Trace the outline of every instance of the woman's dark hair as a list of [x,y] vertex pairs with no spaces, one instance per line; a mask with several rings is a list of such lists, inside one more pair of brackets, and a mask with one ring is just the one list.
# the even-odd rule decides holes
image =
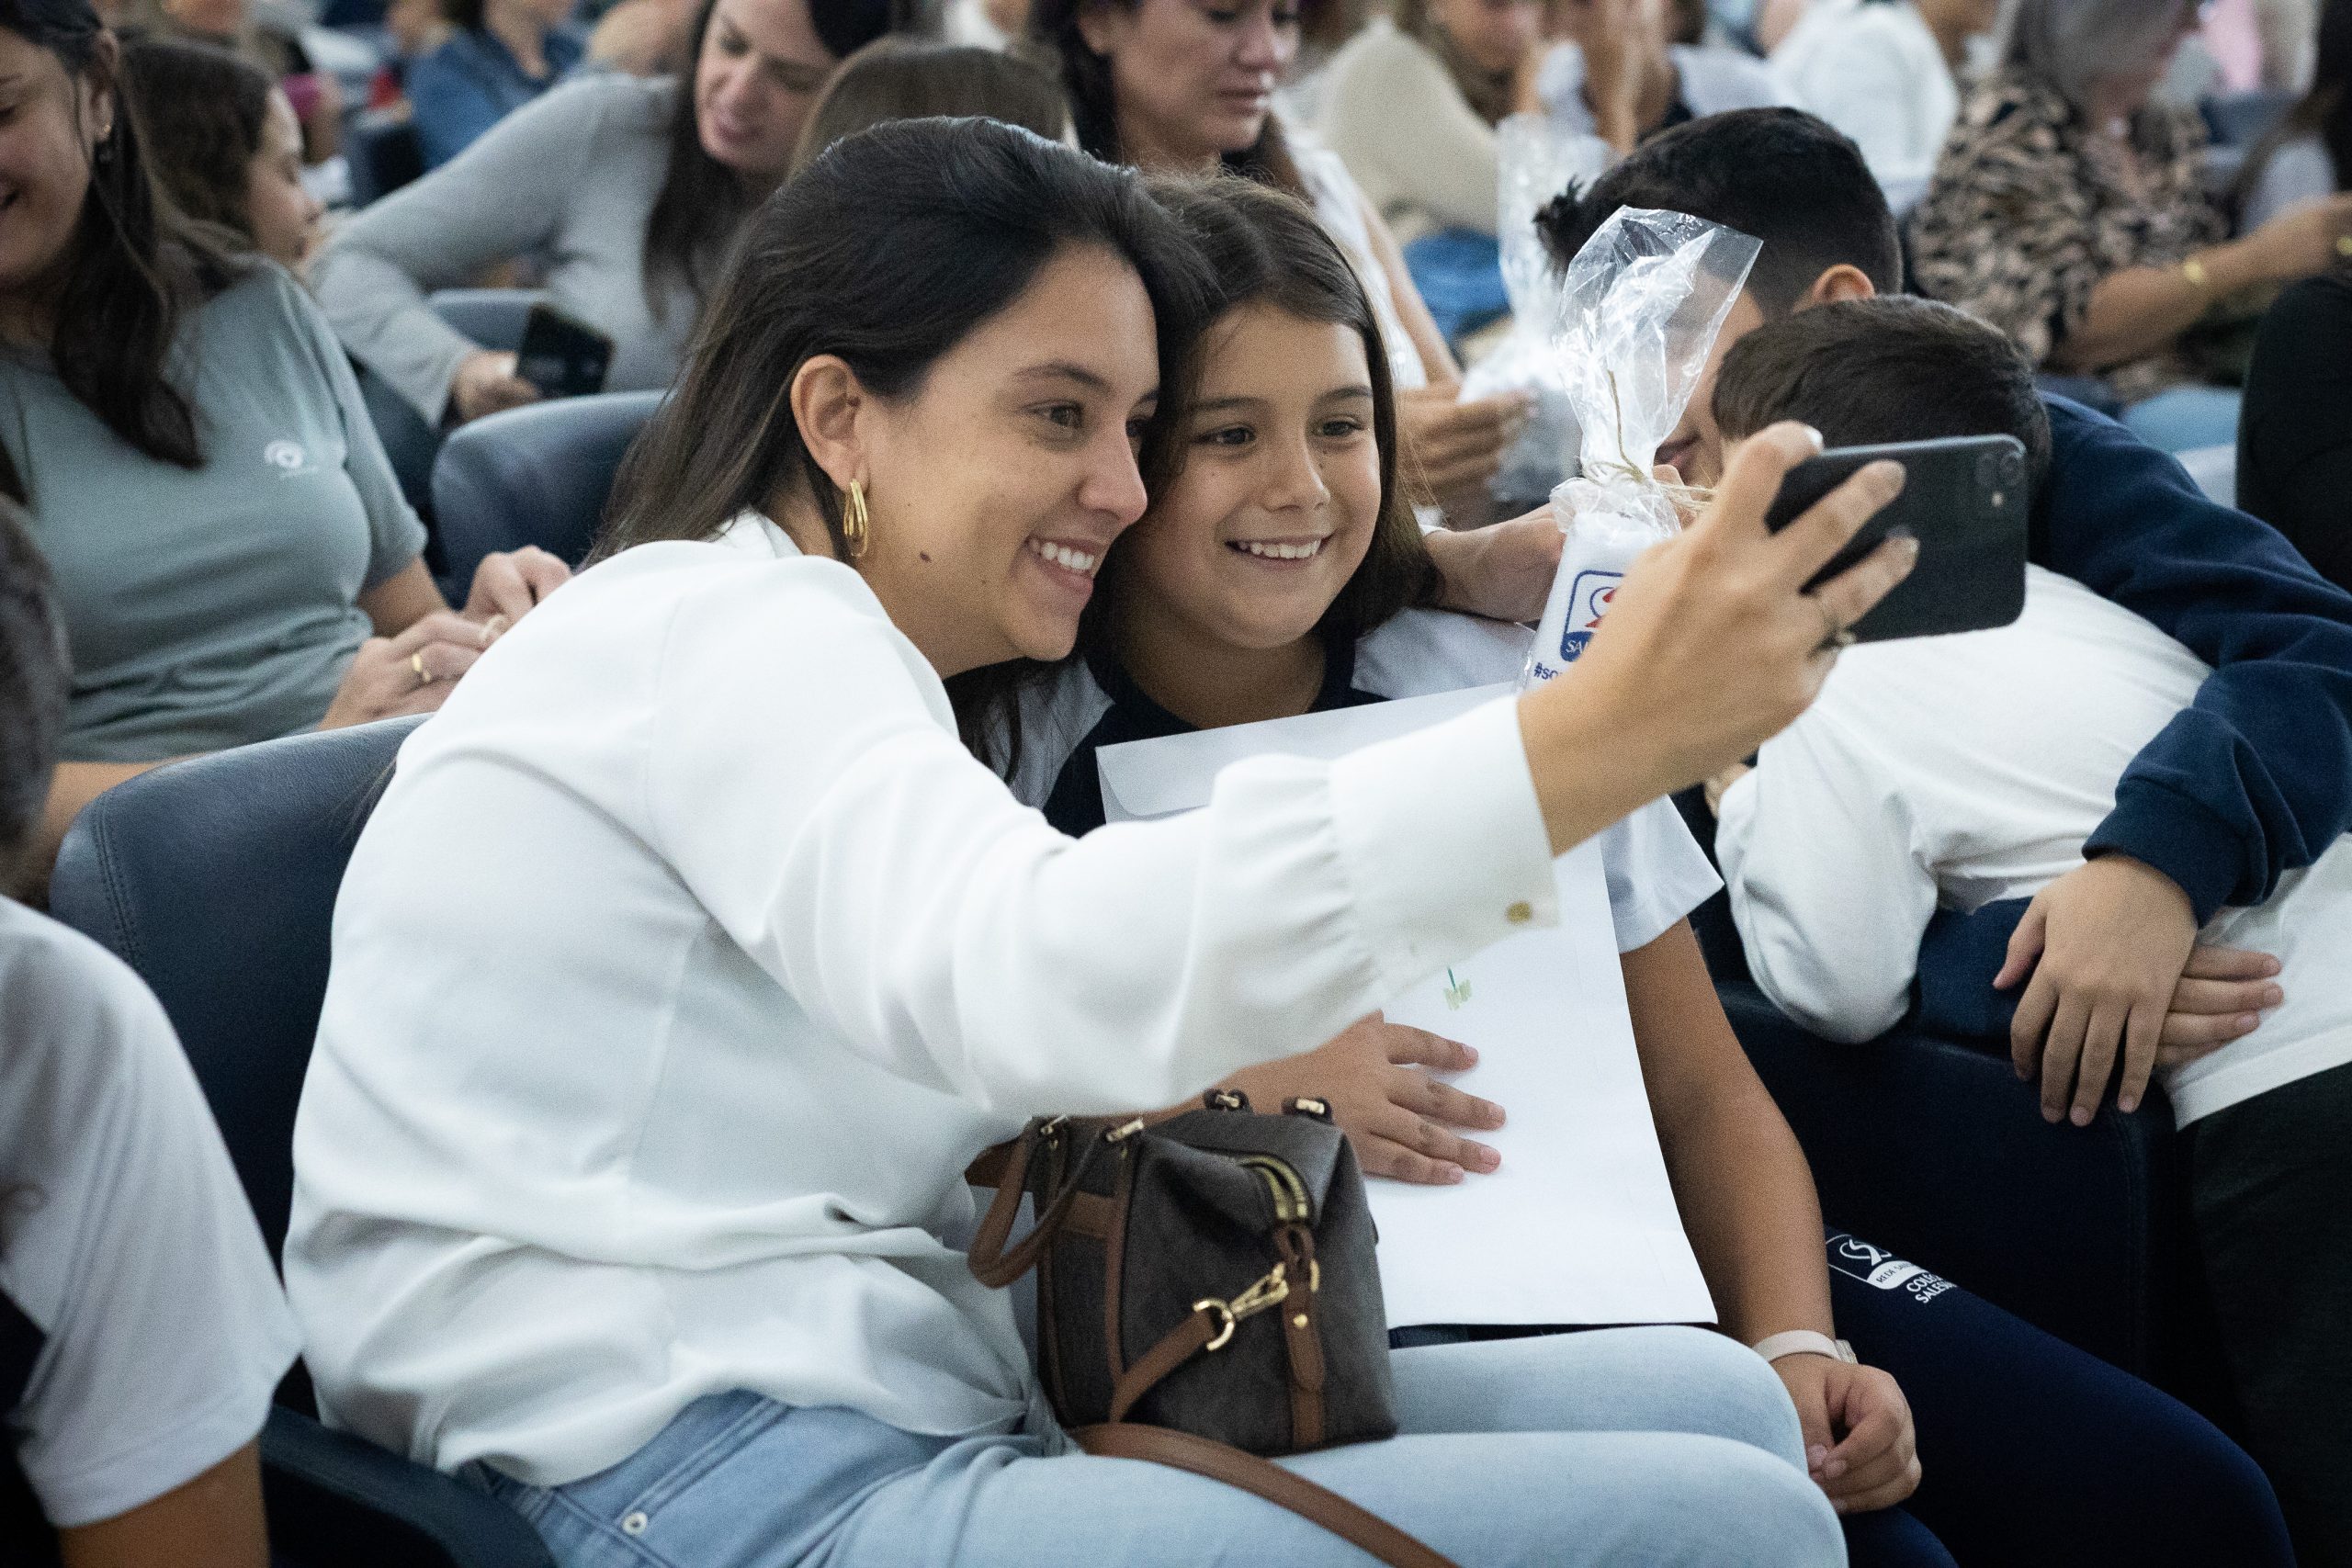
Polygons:
[[1891,295],[1823,304],[1772,321],[1740,338],[1724,355],[1713,395],[1713,412],[1725,439],[1742,439],[1780,420],[1799,420],[1816,428],[1830,446],[1867,446],[1960,436],[2010,434],[2025,444],[2030,479],[2037,490],[2051,463],[2052,435],[2030,362],[2007,335],[1951,306],[1916,297]]
[[[83,208],[68,245],[50,347],[51,364],[64,387],[129,446],[150,457],[193,469],[202,463],[193,408],[165,377],[166,364],[182,314],[224,286],[235,270],[224,255],[191,231],[157,191],[142,152],[138,107],[121,92],[110,133],[96,149]],[[108,34],[87,0],[0,0],[0,28],[59,60],[79,92],[116,86],[119,65]],[[27,502],[28,489],[8,454],[0,450],[0,494]]]
[[[1119,141],[1112,62],[1090,48],[1080,28],[1080,19],[1089,7],[1111,3],[1135,11],[1147,0],[1033,0],[1023,52],[1059,73],[1081,149],[1108,163],[1130,162]],[[1305,186],[1278,118],[1269,112],[1256,144],[1221,158],[1226,172],[1304,196]],[[1302,35],[1317,32],[1320,19],[1316,6],[1302,7]]]
[[2256,144],[2232,189],[2233,210],[2243,209],[2279,148],[2289,142],[2316,137],[2328,153],[2336,190],[2352,189],[2352,0],[2325,0],[2317,26],[2315,66],[2311,86],[2274,130]]
[[261,68],[222,48],[143,37],[125,43],[121,53],[125,94],[155,151],[153,175],[166,197],[187,218],[219,226],[251,243],[254,238],[247,204],[248,171],[262,144],[274,84]]
[[43,811],[66,713],[69,681],[62,619],[53,601],[50,570],[31,540],[28,516],[17,502],[0,498],[0,892],[16,892],[27,852]]
[[[978,326],[1012,304],[1056,253],[1075,244],[1107,247],[1135,267],[1153,304],[1161,365],[1182,364],[1204,313],[1199,263],[1181,229],[1132,173],[1110,167],[1030,132],[985,118],[898,120],[839,141],[754,213],[701,321],[672,394],[630,450],[619,474],[598,558],[651,540],[713,538],[745,508],[765,508],[785,485],[797,485],[816,504],[837,552],[846,555],[839,495],[803,442],[786,400],[801,365],[820,354],[842,358],[867,391],[887,400],[916,394],[931,367]],[[1155,418],[1145,445],[1148,467],[1167,462],[1166,418]]]
[[796,173],[842,138],[889,121],[940,117],[978,116],[1028,130],[1049,140],[1060,140],[1069,126],[1069,106],[1057,82],[1035,64],[997,51],[918,40],[892,35],[867,45],[842,63],[812,107],[792,164]]
[[[1314,630],[1329,646],[1352,642],[1410,606],[1432,604],[1440,582],[1400,478],[1395,394],[1379,323],[1358,276],[1303,202],[1248,181],[1227,177],[1182,186],[1162,185],[1159,197],[1190,233],[1210,276],[1210,328],[1195,339],[1190,355],[1163,383],[1163,408],[1171,423],[1173,460],[1164,468],[1154,489],[1155,502],[1181,474],[1192,400],[1218,339],[1215,323],[1247,307],[1262,304],[1299,320],[1351,328],[1363,341],[1373,400],[1373,429],[1378,453],[1381,506],[1367,554],[1321,617]],[[1098,574],[1099,587],[1081,622],[1078,653],[1115,659],[1117,622],[1129,599],[1124,553],[1114,547]]]
[[485,30],[485,0],[439,0],[439,8],[442,18],[457,28],[478,32]]
[[[699,299],[707,294],[713,270],[752,204],[737,173],[710,156],[702,144],[695,107],[700,61],[718,0],[703,0],[687,40],[685,59],[679,68],[663,181],[646,223],[644,285],[648,306],[657,321],[666,316],[665,288],[681,285]],[[890,31],[904,13],[904,0],[804,0],[820,40],[837,62]]]
[[[802,364],[821,354],[840,356],[869,393],[887,400],[916,395],[933,366],[980,325],[1014,303],[1057,252],[1080,244],[1108,248],[1134,267],[1152,304],[1160,366],[1183,365],[1206,314],[1199,261],[1182,231],[1137,178],[1029,132],[981,118],[931,118],[888,123],[834,143],[753,214],[702,320],[673,392],[622,464],[597,558],[650,541],[711,539],[745,508],[767,508],[790,486],[814,502],[836,554],[847,558],[840,495],[805,445],[786,399]],[[1022,665],[972,671],[949,682],[967,744],[981,751],[990,727],[1009,713]],[[1168,469],[1171,423],[1163,412],[1149,423],[1142,454],[1147,482]]]

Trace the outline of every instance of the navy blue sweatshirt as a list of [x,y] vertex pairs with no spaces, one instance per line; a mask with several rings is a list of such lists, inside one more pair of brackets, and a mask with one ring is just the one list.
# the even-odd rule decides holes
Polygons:
[[[2030,558],[2143,616],[2214,668],[2193,702],[2140,752],[2119,784],[2115,809],[2086,842],[2086,854],[2126,853],[2165,873],[2184,889],[2200,925],[2221,907],[2261,903],[2284,872],[2306,866],[2352,826],[2352,596],[2322,578],[2270,525],[2206,498],[2175,459],[2146,446],[2115,422],[2064,399],[2048,398],[2054,460],[2033,519]],[[1939,914],[1922,942],[1916,1022],[1940,1033],[2006,1034],[2021,988],[1996,994],[1989,986],[2026,904],[2011,899],[1965,916]]]

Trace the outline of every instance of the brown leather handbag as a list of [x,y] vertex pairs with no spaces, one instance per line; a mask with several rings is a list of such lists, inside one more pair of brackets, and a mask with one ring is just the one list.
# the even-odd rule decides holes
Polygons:
[[[996,1193],[968,1252],[980,1281],[1001,1288],[1036,1267],[1039,1377],[1062,1423],[1087,1453],[1159,1461],[1242,1488],[1313,1520],[1394,1568],[1454,1568],[1448,1559],[1343,1497],[1261,1458],[1392,1436],[1396,1431],[1374,1225],[1354,1155],[1321,1101],[1292,1100],[1282,1115],[1254,1115],[1238,1091],[1216,1089],[1203,1106],[1164,1121],[1044,1118],[976,1160],[968,1177]],[[1036,1223],[1017,1245],[1007,1246],[1024,1193],[1035,1201]]]

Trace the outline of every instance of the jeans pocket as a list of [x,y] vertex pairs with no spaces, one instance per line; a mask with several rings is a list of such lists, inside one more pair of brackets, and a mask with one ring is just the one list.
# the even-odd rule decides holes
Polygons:
[[[628,1502],[629,1515],[650,1517],[788,1415],[791,1407],[773,1400],[743,1393],[707,1397],[687,1407],[666,1435],[685,1435],[684,1452],[641,1487]],[[692,1423],[692,1435],[676,1433],[678,1428]]]

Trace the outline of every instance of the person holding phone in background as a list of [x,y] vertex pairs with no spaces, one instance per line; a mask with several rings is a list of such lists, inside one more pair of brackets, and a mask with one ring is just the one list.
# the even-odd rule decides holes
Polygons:
[[469,285],[489,268],[529,254],[551,257],[542,284],[557,310],[613,342],[607,387],[630,391],[668,386],[695,325],[707,290],[745,216],[785,177],[810,105],[838,62],[888,29],[888,0],[705,0],[695,26],[696,49],[679,75],[656,80],[605,72],[560,85],[501,121],[450,164],[376,203],[342,224],[313,266],[313,288],[345,347],[437,426],[538,400],[545,391],[518,375],[516,354],[483,349],[441,321],[426,301],[432,289]]

